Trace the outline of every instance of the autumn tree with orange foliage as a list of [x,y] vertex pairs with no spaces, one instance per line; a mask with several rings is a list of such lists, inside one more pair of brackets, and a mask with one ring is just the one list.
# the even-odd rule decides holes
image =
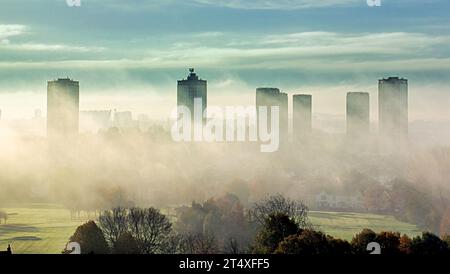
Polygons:
[[440,234],[441,236],[450,235],[450,205],[444,213],[441,220],[440,229]]

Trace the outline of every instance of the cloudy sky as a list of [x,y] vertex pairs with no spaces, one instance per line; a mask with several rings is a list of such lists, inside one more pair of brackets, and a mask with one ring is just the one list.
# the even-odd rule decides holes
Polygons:
[[450,0],[382,0],[382,7],[369,7],[365,0],[105,0],[81,0],[81,7],[69,7],[65,0],[0,0],[0,107],[5,117],[31,116],[35,108],[45,109],[46,80],[68,76],[81,82],[81,109],[118,109],[150,114],[160,118],[167,116],[176,100],[176,80],[186,76],[188,67],[195,67],[202,78],[207,79],[209,87],[209,103],[214,104],[253,104],[256,86],[276,86],[289,93],[313,93],[315,112],[342,115],[345,111],[345,93],[349,91],[367,91],[371,93],[375,119],[377,79],[392,75],[406,77],[410,82],[412,119],[450,119],[450,12]]

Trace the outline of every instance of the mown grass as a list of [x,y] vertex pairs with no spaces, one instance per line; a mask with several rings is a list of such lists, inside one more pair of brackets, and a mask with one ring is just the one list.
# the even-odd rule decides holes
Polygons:
[[61,253],[70,236],[74,233],[76,227],[85,222],[85,220],[71,220],[69,211],[62,208],[56,205],[42,204],[34,204],[21,207],[2,208],[8,213],[8,217],[7,224],[2,223],[0,226],[0,249],[5,250],[8,244],[11,244],[14,253],[38,254]]
[[[6,249],[7,245],[11,243],[14,253],[39,254],[56,254],[61,253],[70,236],[72,235],[77,227],[87,221],[87,217],[75,220],[71,220],[69,211],[57,205],[49,204],[30,204],[26,205],[2,208],[9,214],[7,224],[0,224],[0,250]],[[353,236],[364,228],[370,228],[377,232],[382,231],[396,231],[413,236],[418,235],[421,231],[415,226],[407,223],[401,222],[390,216],[372,214],[354,213],[318,212],[312,211],[309,216],[311,221],[316,228],[335,237],[351,240]]]
[[371,214],[365,213],[332,212],[323,212],[311,211],[309,215],[310,220],[316,228],[332,236],[343,239],[351,240],[355,234],[359,233],[363,228],[370,228],[376,232],[385,231],[393,231],[408,235],[411,237],[421,234],[421,230],[417,226],[396,220],[394,217],[386,215]]

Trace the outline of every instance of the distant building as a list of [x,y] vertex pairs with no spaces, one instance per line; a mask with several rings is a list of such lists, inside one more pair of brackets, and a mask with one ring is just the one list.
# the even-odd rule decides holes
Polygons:
[[177,105],[186,107],[190,110],[192,119],[194,118],[194,99],[197,98],[201,99],[202,105],[202,116],[205,111],[207,107],[207,81],[200,79],[195,72],[193,68],[189,68],[189,74],[187,79],[181,80],[178,81],[177,92]]
[[390,77],[388,78],[379,80],[379,130],[381,135],[385,137],[401,137],[406,138],[408,134],[408,80],[396,77]]
[[135,126],[135,124],[132,117],[132,112],[129,111],[119,112],[116,111],[114,114],[114,125],[120,128],[124,128],[131,127]]
[[370,100],[369,93],[363,92],[348,92],[347,95],[346,113],[347,129],[347,135],[353,137],[367,136],[370,131]]
[[279,121],[277,121],[279,126],[280,141],[286,141],[288,137],[288,94],[280,92],[279,88],[257,88],[256,93],[256,104],[258,124],[259,129],[259,107],[264,106],[269,107],[267,108],[268,118],[268,122],[267,127],[270,132],[272,130],[270,126],[271,122],[271,106],[279,106]]
[[93,111],[81,111],[80,114],[80,127],[82,131],[97,131],[101,129],[108,129],[112,124],[111,110],[97,110]]
[[312,95],[299,94],[297,95],[293,95],[293,132],[294,140],[298,140],[310,134],[312,130]]
[[315,204],[316,208],[321,209],[365,209],[362,194],[358,192],[353,194],[334,194],[323,191],[316,195],[315,196]]
[[60,79],[48,82],[47,91],[47,136],[67,136],[77,134],[79,129],[79,82],[66,78],[64,79]]

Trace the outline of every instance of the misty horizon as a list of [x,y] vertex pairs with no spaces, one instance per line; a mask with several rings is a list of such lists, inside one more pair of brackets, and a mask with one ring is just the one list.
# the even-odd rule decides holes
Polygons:
[[368,254],[371,247],[383,254],[450,254],[450,21],[448,15],[450,0],[395,0],[128,0],[0,0],[0,255],[15,253],[71,253],[102,254],[249,254],[257,258],[271,254]]

